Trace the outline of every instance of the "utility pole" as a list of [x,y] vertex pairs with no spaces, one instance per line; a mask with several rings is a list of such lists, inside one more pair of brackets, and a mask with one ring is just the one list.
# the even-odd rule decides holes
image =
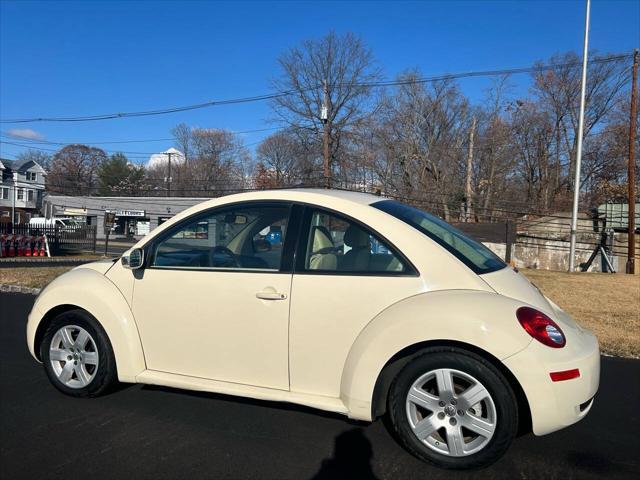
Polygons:
[[15,207],[17,194],[18,180],[18,174],[17,172],[13,172],[13,184],[12,207],[12,213],[11,218],[12,232],[15,232],[14,226],[16,222],[15,221]]
[[631,274],[635,274],[635,208],[636,186],[635,144],[635,140],[637,125],[638,65],[638,49],[635,49],[633,63],[631,96],[630,117],[628,173],[628,256],[626,266],[626,273]]
[[469,136],[469,145],[466,169],[465,202],[465,222],[469,222],[472,217],[472,168],[473,158],[474,138],[474,134],[476,127],[476,117],[473,116],[471,128]]
[[323,155],[324,159],[323,163],[324,169],[324,185],[326,189],[331,188],[331,168],[330,161],[329,138],[331,123],[329,119],[329,103],[328,84],[327,80],[324,80],[323,85],[323,91],[324,95],[321,113],[321,119],[324,125],[323,138]]
[[576,155],[574,189],[570,239],[569,266],[568,272],[573,272],[575,263],[576,235],[579,198],[580,188],[581,166],[584,120],[586,86],[588,54],[588,43],[590,10],[590,0],[586,0],[586,9],[583,56],[580,101],[577,146]]
[[173,153],[174,152],[168,152],[164,153],[168,156],[168,167],[167,188],[167,197],[171,197],[171,184],[172,180],[171,175],[171,160]]

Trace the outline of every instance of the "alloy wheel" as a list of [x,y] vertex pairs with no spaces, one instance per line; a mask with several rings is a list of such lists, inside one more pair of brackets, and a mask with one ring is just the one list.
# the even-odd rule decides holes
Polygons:
[[416,437],[429,448],[441,454],[454,457],[468,456],[478,452],[488,445],[496,429],[497,419],[495,403],[486,387],[474,377],[461,371],[453,369],[442,368],[427,372],[419,377],[410,387],[406,397],[406,412],[410,427]]
[[77,389],[84,388],[92,381],[96,374],[99,362],[99,356],[95,341],[88,331],[78,325],[65,325],[54,334],[49,349],[49,358],[53,371],[60,383],[70,388]]

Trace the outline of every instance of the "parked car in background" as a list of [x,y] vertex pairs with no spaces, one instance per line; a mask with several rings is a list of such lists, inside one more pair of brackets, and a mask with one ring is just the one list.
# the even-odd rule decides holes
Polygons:
[[34,217],[30,219],[29,224],[30,228],[33,229],[53,228],[57,227],[59,228],[76,227],[80,225],[76,220],[70,217],[54,217],[50,218],[40,217]]
[[[93,397],[108,391],[117,381],[144,383],[302,404],[369,422],[386,414],[399,441],[415,456],[442,467],[463,469],[487,466],[503,455],[519,431],[544,435],[579,421],[590,411],[599,383],[599,348],[596,338],[580,326],[520,274],[488,250],[433,215],[395,201],[353,192],[302,189],[252,192],[215,199],[190,208],[158,227],[118,259],[83,265],[57,278],[40,293],[28,318],[27,339],[30,352],[41,363],[54,387],[73,397]],[[264,238],[270,231],[280,231],[279,243]]]

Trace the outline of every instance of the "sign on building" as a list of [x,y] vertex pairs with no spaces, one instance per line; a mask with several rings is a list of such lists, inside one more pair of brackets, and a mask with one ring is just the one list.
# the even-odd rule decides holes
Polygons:
[[106,210],[106,212],[113,213],[118,217],[145,217],[145,211],[143,210],[123,210],[119,209],[117,210]]

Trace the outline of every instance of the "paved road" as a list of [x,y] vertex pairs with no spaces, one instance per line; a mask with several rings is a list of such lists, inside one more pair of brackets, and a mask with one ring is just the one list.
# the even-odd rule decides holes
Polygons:
[[33,361],[26,350],[24,323],[34,297],[18,294],[0,294],[0,462],[0,477],[8,479],[29,478],[95,479],[99,478],[174,479],[182,478],[249,479],[426,479],[430,480],[467,478],[546,479],[639,478],[640,466],[638,443],[640,392],[640,361],[603,358],[601,390],[592,410],[585,420],[563,431],[539,438],[529,435],[517,439],[506,457],[488,469],[478,472],[445,472],[425,465],[405,452],[390,438],[381,421],[369,424],[351,422],[342,417],[301,407],[215,395],[135,385],[98,399],[84,400],[65,397],[49,385],[41,366]]

